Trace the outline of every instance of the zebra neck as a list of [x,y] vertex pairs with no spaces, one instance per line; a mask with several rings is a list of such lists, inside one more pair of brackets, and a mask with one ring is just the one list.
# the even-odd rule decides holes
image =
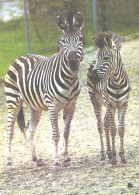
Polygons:
[[115,70],[112,76],[112,79],[115,84],[116,85],[120,85],[123,80],[123,75],[124,77],[123,72],[123,67],[121,59],[122,58],[118,59],[118,61],[117,61]]
[[69,83],[70,86],[74,81],[78,79],[78,72],[73,72],[68,66],[68,62],[67,55],[63,53],[63,55],[59,55],[59,62],[60,60],[59,66],[60,70],[59,70],[62,77],[65,81],[65,82]]
[[[47,89],[48,83],[52,82],[53,81],[60,84],[59,85],[63,86],[63,88],[70,88],[74,83],[78,81],[77,73],[75,74],[73,74],[67,65],[67,57],[61,53],[58,53],[52,57],[48,59],[50,61],[47,61],[46,66],[46,72],[44,69],[44,76],[42,80],[42,83],[46,83],[44,85],[44,89]],[[50,81],[51,79],[52,81]]]

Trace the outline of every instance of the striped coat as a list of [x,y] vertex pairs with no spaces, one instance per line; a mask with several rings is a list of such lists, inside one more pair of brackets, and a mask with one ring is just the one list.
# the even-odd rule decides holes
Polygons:
[[[121,38],[113,33],[108,34],[106,33],[100,33],[94,38],[94,42],[97,48],[99,48],[96,59],[90,66],[88,70],[87,82],[90,99],[93,105],[95,114],[97,119],[98,130],[100,135],[101,149],[101,158],[102,164],[105,159],[104,147],[103,140],[103,126],[104,128],[106,137],[107,151],[108,156],[111,161],[112,165],[116,165],[115,135],[116,136],[115,114],[116,108],[118,111],[118,116],[119,124],[118,128],[120,139],[120,149],[121,163],[125,165],[126,161],[124,155],[124,149],[123,145],[124,133],[125,126],[124,125],[125,114],[127,109],[129,95],[130,89],[130,83],[126,72],[123,67],[120,51],[123,43]],[[106,105],[106,114],[102,123],[102,105]],[[110,146],[109,130],[111,135],[112,141],[112,150]]]
[[[41,166],[45,164],[44,160],[43,160],[37,156],[34,144],[34,137],[35,131],[40,119],[43,110],[49,110],[49,116],[52,126],[52,136],[54,143],[55,147],[54,158],[55,161],[54,168],[59,170],[60,166],[58,152],[58,144],[60,136],[58,125],[58,114],[61,109],[63,109],[64,131],[63,133],[64,137],[64,165],[66,166],[71,164],[71,161],[68,155],[68,136],[69,138],[71,120],[72,120],[75,109],[76,101],[80,92],[80,87],[78,77],[78,72],[80,64],[83,54],[83,35],[81,31],[83,22],[82,13],[78,12],[69,16],[68,22],[65,21],[63,17],[59,16],[56,17],[57,24],[60,30],[64,33],[58,41],[58,52],[51,57],[47,57],[36,55],[28,55],[22,56],[15,60],[10,67],[7,74],[5,78],[5,89],[7,102],[8,112],[7,142],[6,170],[12,170],[11,157],[11,144],[14,133],[14,126],[16,119],[21,129],[24,133],[29,143],[32,155],[33,161],[36,161],[38,166]],[[29,122],[27,128],[25,128],[25,124],[22,106],[23,101],[29,106],[30,110],[30,117]]]

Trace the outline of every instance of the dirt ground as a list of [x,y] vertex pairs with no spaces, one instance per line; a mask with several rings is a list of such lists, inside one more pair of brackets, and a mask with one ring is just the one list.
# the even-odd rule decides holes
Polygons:
[[[100,165],[100,148],[99,135],[97,131],[95,115],[87,92],[86,81],[86,76],[87,68],[92,60],[94,55],[92,48],[85,52],[84,60],[81,65],[79,76],[82,89],[81,93],[77,101],[77,108],[72,122],[69,143],[69,153],[74,165],[71,167],[66,168],[62,167],[62,170],[57,173],[53,172],[53,143],[51,139],[51,127],[47,112],[43,113],[41,120],[36,132],[35,138],[37,151],[41,158],[42,158],[48,163],[43,167],[37,167],[36,163],[32,162],[29,147],[27,142],[17,126],[15,128],[15,135],[12,144],[12,159],[14,167],[13,171],[9,172],[4,172],[5,160],[6,140],[7,112],[4,91],[4,83],[0,81],[0,195],[44,195],[86,195],[84,194],[94,195],[98,194],[103,195],[117,195],[121,194],[130,195],[139,194],[139,133],[138,129],[139,125],[139,39],[127,42],[125,42],[122,51],[123,61],[125,69],[126,69],[130,79],[132,90],[130,96],[129,104],[125,122],[126,126],[125,139],[125,153],[128,164],[124,167],[120,166],[119,149],[119,139],[118,132],[116,138],[117,160],[118,163],[117,168],[112,169],[107,160],[105,165]],[[59,115],[59,123],[61,134],[61,138],[59,146],[59,151],[61,163],[63,162],[62,151],[63,142],[62,131],[63,127],[62,120],[62,111]],[[24,111],[27,119],[29,114],[27,109],[25,106]]]

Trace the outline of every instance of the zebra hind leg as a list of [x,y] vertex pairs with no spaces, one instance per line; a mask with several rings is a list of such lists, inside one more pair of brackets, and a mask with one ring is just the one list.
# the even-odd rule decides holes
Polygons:
[[17,118],[17,116],[22,105],[22,101],[18,95],[14,95],[16,94],[10,96],[10,94],[6,93],[7,105],[8,113],[7,124],[8,122],[7,127],[7,144],[6,159],[6,163],[5,170],[8,171],[12,170],[11,153],[11,145],[14,134],[14,130],[15,122]]
[[36,162],[37,162],[38,167],[39,166],[41,166],[45,165],[45,162],[41,159],[37,157],[36,152],[35,146],[34,143],[34,136],[36,128],[40,120],[41,114],[41,112],[33,109],[31,107],[30,109],[30,118],[27,130],[26,131],[26,139],[27,139],[29,143],[32,156],[32,160]]
[[120,138],[120,150],[119,154],[121,158],[121,164],[123,165],[127,164],[127,161],[125,160],[124,153],[124,138],[125,126],[124,121],[125,123],[125,116],[127,108],[127,104],[125,104],[121,106],[118,108],[118,115],[119,123],[118,130]]
[[108,114],[107,112],[104,118],[104,127],[106,139],[106,143],[107,153],[109,161],[113,160],[112,159],[111,151],[110,142],[109,132],[110,128],[110,123]]
[[75,109],[75,102],[71,105],[67,105],[69,106],[65,108],[63,112],[64,129],[63,135],[64,137],[64,149],[63,153],[64,159],[64,166],[71,166],[72,164],[72,162],[68,155],[68,140],[70,132],[70,130],[71,120],[72,120]]

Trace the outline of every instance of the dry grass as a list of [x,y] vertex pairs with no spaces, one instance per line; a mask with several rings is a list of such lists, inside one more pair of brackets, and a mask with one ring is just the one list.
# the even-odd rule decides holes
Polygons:
[[[86,53],[85,58],[81,66],[80,73],[80,77],[82,89],[81,93],[77,102],[77,108],[72,123],[69,144],[69,148],[70,156],[74,164],[74,167],[64,168],[57,173],[53,173],[53,144],[51,140],[51,126],[48,117],[48,113],[44,112],[42,116],[41,121],[37,129],[35,137],[37,150],[40,156],[47,161],[47,165],[43,167],[37,167],[35,163],[31,161],[31,156],[28,144],[16,125],[15,130],[15,134],[12,146],[12,158],[14,167],[13,171],[8,173],[4,172],[6,139],[6,121],[7,113],[4,92],[4,84],[0,81],[0,160],[0,194],[2,195],[9,194],[20,195],[41,194],[52,195],[50,194],[59,195],[67,195],[104,194],[108,195],[113,194],[113,195],[126,194],[131,195],[139,193],[139,135],[138,131],[139,121],[139,83],[138,79],[139,71],[139,39],[134,41],[126,42],[122,51],[124,66],[128,73],[131,83],[132,89],[126,119],[125,148],[128,165],[123,168],[120,164],[120,159],[118,155],[119,149],[119,138],[118,133],[116,139],[117,157],[118,165],[114,170],[107,161],[104,166],[100,165],[100,148],[99,137],[96,126],[96,121],[91,103],[87,92],[86,81],[86,76],[87,68],[92,60],[94,55],[93,52]],[[59,124],[61,132],[61,138],[59,146],[59,151],[61,163],[63,162],[62,151],[63,142],[62,133],[63,126],[62,121],[62,112],[59,116],[60,120]],[[28,110],[25,106],[26,119],[29,116]]]

